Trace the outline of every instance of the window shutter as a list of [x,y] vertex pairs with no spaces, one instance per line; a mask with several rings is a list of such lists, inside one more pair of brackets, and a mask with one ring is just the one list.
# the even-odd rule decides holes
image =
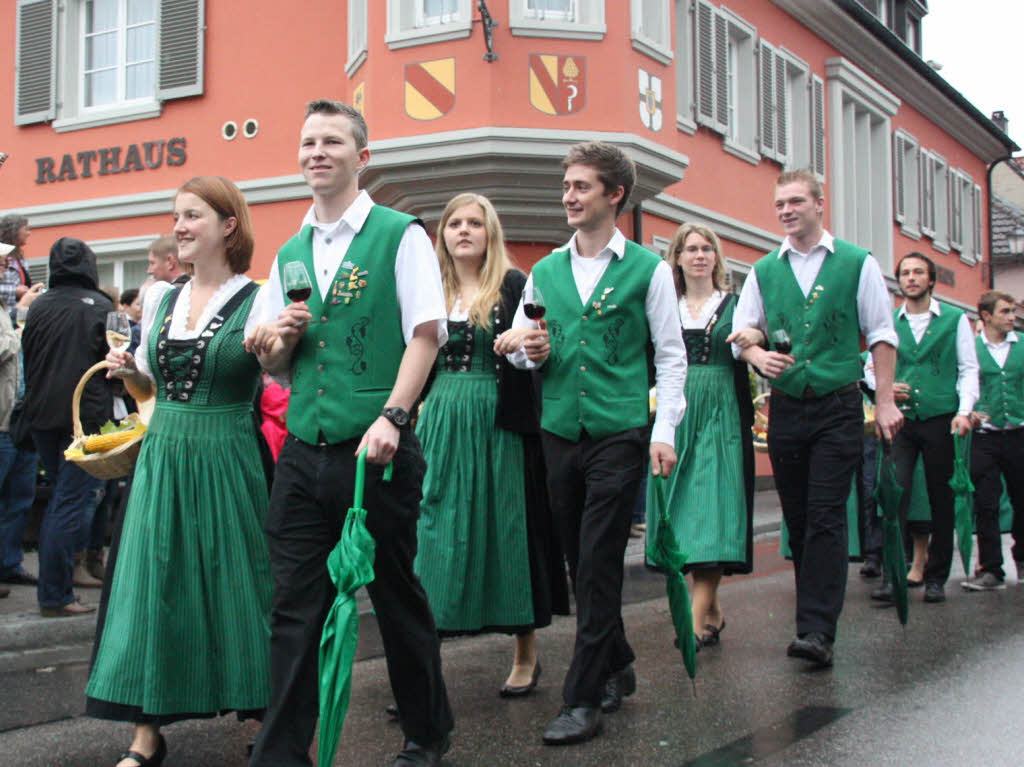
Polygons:
[[714,32],[715,66],[714,72],[715,86],[716,121],[718,130],[724,134],[728,134],[729,127],[728,92],[729,66],[729,32],[727,19],[720,13],[716,12],[714,18]]
[[775,85],[776,81],[774,69],[777,63],[773,47],[762,39],[759,48],[760,78],[760,150],[762,155],[777,159],[776,146],[776,118],[775,114],[776,104]]
[[927,151],[921,150],[920,155],[919,168],[920,210],[921,233],[934,237],[935,229],[934,184],[935,174],[933,158]]
[[962,220],[961,216],[962,208],[961,202],[962,186],[959,171],[950,171],[947,177],[948,191],[947,195],[948,209],[949,242],[951,247],[962,251]]
[[697,22],[695,26],[696,49],[697,123],[715,126],[715,96],[713,23],[716,13],[708,3],[703,0],[696,0]]
[[894,216],[895,220],[902,224],[905,222],[906,213],[905,208],[905,166],[904,162],[905,150],[905,143],[902,135],[894,132],[893,139],[893,174]]
[[353,62],[359,55],[367,49],[367,0],[349,0],[349,22],[348,39],[349,43],[348,58],[349,63]]
[[17,8],[15,106],[15,125],[23,125],[55,119],[55,99],[56,3],[51,0],[19,0]]
[[26,263],[29,275],[29,281],[32,286],[41,282],[44,286],[48,286],[49,270],[48,259],[34,259],[35,263]]
[[204,0],[163,0],[160,4],[159,81],[156,97],[163,100],[199,95],[203,92],[204,31]]
[[812,169],[819,176],[824,178],[826,174],[825,169],[825,159],[824,80],[814,75],[811,81],[811,97],[812,107],[811,111],[812,161]]
[[789,132],[790,106],[787,102],[787,91],[788,65],[786,60],[780,53],[776,52],[774,57],[775,79],[775,130],[776,156],[779,162],[785,165],[789,159]]
[[983,249],[983,232],[984,228],[982,216],[982,191],[980,186],[976,184],[973,187],[972,201],[973,207],[973,237],[974,255],[977,260],[981,260]]

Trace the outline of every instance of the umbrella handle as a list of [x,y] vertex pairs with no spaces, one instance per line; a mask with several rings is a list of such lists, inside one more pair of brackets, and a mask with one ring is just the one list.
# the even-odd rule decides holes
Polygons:
[[661,475],[656,475],[648,478],[649,483],[653,480],[653,487],[659,510],[659,515],[667,517],[667,512],[665,500],[665,488],[664,490],[665,478]]
[[[357,457],[353,504],[353,508],[362,508],[364,494],[367,452],[368,448],[364,447]],[[389,462],[386,466],[382,477],[384,482],[390,482],[393,474],[393,463]]]

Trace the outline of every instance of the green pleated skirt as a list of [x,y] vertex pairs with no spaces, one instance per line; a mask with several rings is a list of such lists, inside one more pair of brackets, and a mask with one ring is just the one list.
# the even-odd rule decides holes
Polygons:
[[[740,415],[735,392],[733,368],[724,366],[692,365],[687,370],[686,395],[687,409],[676,431],[675,448],[679,462],[666,485],[666,502],[678,546],[687,556],[686,571],[697,567],[720,567],[731,573],[749,572],[752,565],[748,560],[748,540],[751,534],[749,512],[745,490]],[[652,483],[648,482],[647,513],[648,535],[652,534],[655,525]]]
[[159,403],[141,450],[128,503],[105,623],[86,693],[91,698],[137,709],[145,715],[206,714],[228,710],[251,711],[266,707],[269,695],[269,619],[271,588],[268,554],[262,527],[267,507],[266,489],[249,405],[212,407]]
[[440,371],[424,404],[416,429],[427,463],[418,528],[418,553],[414,566],[430,602],[438,630],[446,634],[529,630],[534,621],[527,536],[523,443],[517,434],[495,427],[497,388],[493,372],[454,372]]

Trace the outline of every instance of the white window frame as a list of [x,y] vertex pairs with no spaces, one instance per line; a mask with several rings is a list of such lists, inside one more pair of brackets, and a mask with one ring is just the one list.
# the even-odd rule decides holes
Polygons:
[[[16,76],[15,125],[23,125],[49,121],[58,133],[160,116],[163,101],[203,94],[205,0],[160,0],[157,4],[157,16],[155,78],[152,97],[88,108],[83,108],[83,0],[65,0],[58,5],[57,0],[17,0],[17,23],[16,60],[27,68]],[[44,29],[39,22],[47,17],[50,22]],[[50,66],[48,71],[45,65],[48,57]]]
[[[86,55],[86,7],[88,0],[83,0],[77,3],[78,23],[78,91],[80,99],[77,112],[84,115],[102,114],[110,110],[131,109],[136,106],[152,106],[155,102],[155,96],[128,99],[125,92],[127,87],[126,78],[128,63],[125,58],[129,25],[127,19],[127,0],[116,0],[118,13],[117,25],[114,30],[118,37],[117,61],[113,68],[116,72],[116,81],[117,98],[109,104],[85,105]],[[158,72],[158,56],[159,2],[153,1],[153,19],[145,23],[153,27],[153,50],[151,59],[153,74],[151,92],[155,95]]]
[[902,128],[893,132],[893,197],[894,219],[901,224],[901,233],[915,240],[921,239],[920,216],[922,205],[920,199],[920,183],[921,173],[919,169],[920,158],[918,140]]
[[831,203],[832,229],[836,235],[871,250],[885,273],[893,267],[893,216],[891,119],[899,108],[900,100],[846,59],[838,57],[826,60],[827,87],[829,96],[830,176],[832,180]]
[[387,0],[387,30],[385,41],[391,50],[469,37],[472,32],[472,21],[473,5],[471,0],[457,0],[457,8],[449,20],[445,14],[436,21],[424,15],[424,0]]
[[950,169],[948,173],[948,196],[947,201],[949,229],[949,244],[951,249],[962,253],[964,248],[963,243],[964,228],[963,207],[963,198],[964,172],[959,169]]
[[759,43],[758,67],[759,149],[762,155],[778,162],[786,169],[811,167],[813,158],[813,137],[814,126],[810,72],[808,64],[785,48],[777,48],[763,39]]
[[980,187],[974,183],[973,179],[963,168],[950,172],[951,186],[950,207],[950,245],[952,249],[959,251],[961,262],[972,266],[979,261],[981,250],[979,245],[980,213]]
[[673,58],[672,43],[672,26],[670,22],[671,13],[669,0],[631,0],[631,39],[633,48],[663,64],[670,64]]
[[676,54],[675,58],[677,117],[677,129],[691,135],[696,132],[694,92],[694,53],[693,8],[691,0],[675,0],[675,36]]
[[543,13],[528,8],[528,0],[509,0],[509,26],[512,36],[554,38],[584,40],[602,40],[606,33],[604,0],[572,0],[569,15],[559,12]]
[[756,165],[762,159],[757,149],[758,98],[756,56],[756,29],[740,17],[725,8],[716,8],[705,0],[696,0],[697,20],[694,26],[694,46],[696,54],[696,121],[723,135],[723,150]]
[[930,172],[932,188],[932,204],[934,212],[932,239],[933,248],[944,254],[950,252],[948,207],[949,195],[949,171],[948,164],[945,158],[932,150],[930,154]]
[[348,0],[348,56],[345,68],[346,75],[351,78],[361,65],[366,61],[368,54],[368,0]]

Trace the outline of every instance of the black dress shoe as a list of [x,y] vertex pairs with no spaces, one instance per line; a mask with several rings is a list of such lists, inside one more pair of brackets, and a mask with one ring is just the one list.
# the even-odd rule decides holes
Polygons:
[[548,745],[567,745],[584,742],[598,735],[602,729],[601,712],[599,708],[586,706],[573,708],[566,705],[558,715],[549,725],[543,736],[543,742]]
[[146,757],[140,753],[132,750],[125,751],[119,758],[119,761],[130,759],[138,762],[139,767],[160,767],[164,760],[167,754],[167,749],[166,742],[162,734],[159,734],[159,740],[157,749],[153,755]]
[[935,582],[926,582],[923,601],[931,603],[940,603],[946,600],[943,583]]
[[808,660],[821,667],[831,666],[833,662],[833,641],[820,632],[811,632],[800,638],[795,639],[789,646],[787,650],[787,656]]
[[446,735],[443,739],[430,744],[421,745],[410,740],[406,741],[403,749],[396,757],[393,763],[393,767],[410,767],[417,766],[436,767],[441,764],[442,757],[450,749],[450,738]]
[[542,671],[540,661],[536,660],[530,681],[527,685],[515,686],[504,684],[499,692],[500,697],[506,698],[523,697],[530,694],[536,687]]
[[18,569],[1,577],[0,582],[13,585],[25,585],[32,586],[38,584],[38,578],[32,575],[20,567]]
[[633,666],[629,665],[625,668],[612,674],[606,682],[600,708],[603,713],[613,713],[621,707],[622,698],[632,695],[636,689],[636,678]]
[[894,594],[892,584],[886,581],[871,591],[870,598],[874,600],[891,603],[894,602]]
[[860,576],[866,579],[871,579],[879,577],[881,574],[881,564],[879,560],[873,557],[867,557],[864,562],[859,571]]

